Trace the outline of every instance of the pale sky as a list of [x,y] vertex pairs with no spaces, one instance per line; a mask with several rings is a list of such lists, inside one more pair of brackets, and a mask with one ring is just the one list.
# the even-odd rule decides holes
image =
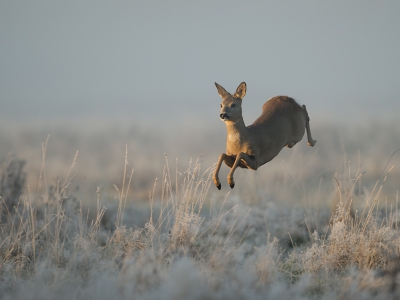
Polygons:
[[322,113],[336,116],[373,115],[384,117],[388,114],[397,114],[400,110],[400,1],[170,1],[54,1],[34,1],[0,0],[0,116],[11,117],[104,113],[128,113],[134,116],[155,115],[165,112],[212,115],[218,118],[220,100],[214,85],[215,80],[232,93],[242,80],[247,82],[248,91],[244,110],[251,114],[257,114],[266,100],[278,94],[288,95],[305,104],[311,114]]

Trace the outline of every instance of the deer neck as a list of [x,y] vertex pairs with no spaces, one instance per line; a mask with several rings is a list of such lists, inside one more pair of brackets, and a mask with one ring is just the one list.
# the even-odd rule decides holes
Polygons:
[[241,119],[235,122],[226,121],[225,124],[226,124],[227,132],[227,142],[237,144],[238,146],[244,142],[248,139],[248,135],[247,128],[244,122],[242,117]]

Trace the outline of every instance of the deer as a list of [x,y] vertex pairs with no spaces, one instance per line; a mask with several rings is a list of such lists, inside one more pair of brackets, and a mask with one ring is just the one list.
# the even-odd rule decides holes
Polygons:
[[308,145],[313,147],[317,141],[312,138],[309,124],[310,119],[305,105],[300,106],[294,99],[287,96],[275,96],[268,100],[262,107],[262,114],[249,126],[245,125],[242,115],[242,100],[245,96],[247,87],[245,81],[240,84],[233,95],[226,91],[222,86],[215,82],[215,85],[219,94],[222,99],[220,113],[220,119],[225,123],[227,131],[226,148],[226,153],[221,153],[218,160],[212,179],[217,188],[221,190],[221,183],[218,176],[223,161],[231,169],[227,177],[228,184],[233,190],[235,182],[233,177],[235,170],[239,167],[256,171],[261,166],[274,159],[285,146],[291,148],[303,138],[305,131],[307,131]]

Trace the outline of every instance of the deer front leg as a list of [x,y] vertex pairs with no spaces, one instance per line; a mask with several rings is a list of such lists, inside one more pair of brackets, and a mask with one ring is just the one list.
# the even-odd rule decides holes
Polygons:
[[236,159],[227,177],[227,179],[229,186],[233,189],[235,185],[234,178],[233,180],[233,175],[236,169],[239,165],[241,160],[243,159],[247,165],[247,167],[253,170],[257,170],[259,166],[254,157],[255,156],[251,156],[243,152],[240,152],[236,157]]
[[230,156],[224,153],[221,153],[219,157],[216,168],[213,175],[213,181],[216,186],[220,191],[221,187],[221,184],[218,176],[221,165],[223,161],[229,166],[232,166],[234,162],[234,159]]

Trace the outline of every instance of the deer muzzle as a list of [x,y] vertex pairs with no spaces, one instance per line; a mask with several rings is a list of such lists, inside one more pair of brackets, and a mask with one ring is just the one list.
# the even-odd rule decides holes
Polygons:
[[220,115],[220,119],[223,121],[225,121],[229,119],[228,115],[225,113],[221,113]]

